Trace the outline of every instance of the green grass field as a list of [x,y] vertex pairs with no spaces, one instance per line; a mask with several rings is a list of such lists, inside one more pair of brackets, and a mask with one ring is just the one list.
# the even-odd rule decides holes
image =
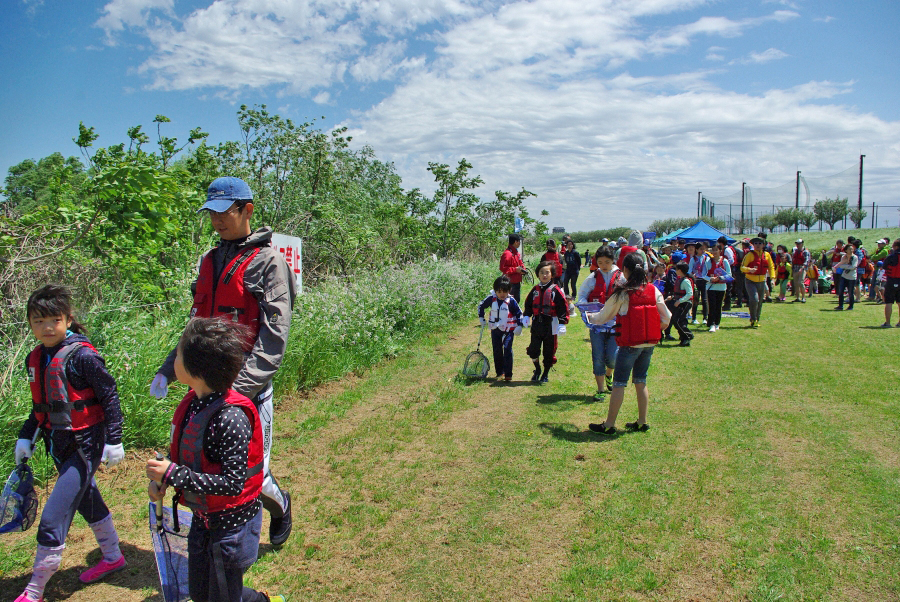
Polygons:
[[[528,382],[527,335],[517,340],[514,382],[467,382],[457,374],[478,336],[475,318],[450,325],[363,374],[278,402],[273,470],[294,498],[294,534],[281,550],[272,550],[264,530],[261,557],[247,578],[253,585],[300,600],[900,600],[900,419],[896,395],[900,366],[900,329],[879,329],[883,308],[862,302],[851,312],[834,312],[832,296],[816,296],[807,304],[765,304],[760,330],[748,330],[746,319],[726,318],[717,334],[698,327],[692,348],[657,346],[649,375],[651,431],[604,438],[586,428],[606,416],[606,402],[590,402],[594,387],[587,333],[577,316],[560,342],[559,362],[546,386]],[[97,556],[89,529],[76,518],[61,574],[54,578],[47,599],[94,600],[158,600],[147,529],[143,469],[144,451],[99,478],[114,511],[130,566],[103,585],[80,586],[75,575]],[[33,531],[0,539],[0,595],[12,599],[26,582],[34,548]],[[620,428],[637,415],[632,387],[617,422]]]

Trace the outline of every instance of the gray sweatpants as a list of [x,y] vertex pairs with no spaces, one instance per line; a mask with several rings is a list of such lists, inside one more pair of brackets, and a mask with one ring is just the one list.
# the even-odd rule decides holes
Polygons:
[[748,308],[751,321],[760,321],[762,304],[767,289],[765,281],[759,282],[755,282],[745,279],[745,286],[748,297]]

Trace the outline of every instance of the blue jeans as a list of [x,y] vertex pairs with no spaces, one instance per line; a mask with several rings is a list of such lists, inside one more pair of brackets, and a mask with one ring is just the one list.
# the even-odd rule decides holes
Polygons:
[[616,359],[613,377],[613,387],[627,387],[629,377],[632,377],[632,382],[636,384],[646,383],[648,370],[650,365],[652,355],[655,348],[654,346],[646,347],[619,347],[617,354]]
[[256,516],[245,524],[229,529],[206,529],[200,519],[193,520],[188,537],[188,568],[189,588],[191,599],[195,602],[222,601],[239,602],[267,602],[267,596],[243,586],[243,574],[257,560],[262,519],[261,506]]
[[849,280],[842,277],[839,280],[837,288],[838,303],[838,307],[843,308],[844,302],[844,293],[849,290],[849,304],[848,309],[852,309],[854,305],[854,290],[856,282],[855,280]]
[[607,368],[611,369],[615,367],[618,348],[615,338],[611,332],[599,332],[594,329],[590,329],[589,333],[592,351],[593,374],[597,376],[604,374]]

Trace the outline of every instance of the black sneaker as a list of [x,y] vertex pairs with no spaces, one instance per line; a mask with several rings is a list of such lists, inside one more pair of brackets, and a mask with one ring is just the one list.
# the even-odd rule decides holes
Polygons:
[[588,428],[593,432],[607,436],[612,436],[617,434],[615,427],[605,427],[603,423],[598,424],[590,423]]
[[637,421],[630,423],[626,423],[625,427],[630,431],[641,432],[647,432],[649,429],[649,425],[645,423],[646,424],[640,425]]
[[537,382],[540,378],[541,374],[541,370],[540,369],[536,369],[533,374],[530,380],[534,382]]
[[547,383],[549,382],[548,375],[545,374],[541,376],[539,382],[543,384],[543,383]]
[[669,341],[673,341],[677,340],[676,338],[670,335],[665,335],[664,340]]
[[681,347],[689,347],[690,345],[690,340],[684,340],[680,342],[678,346]]
[[291,502],[290,493],[283,491],[284,496],[287,501],[287,507],[282,517],[272,517],[270,524],[270,530],[269,535],[270,543],[275,546],[281,546],[286,542],[292,530]]

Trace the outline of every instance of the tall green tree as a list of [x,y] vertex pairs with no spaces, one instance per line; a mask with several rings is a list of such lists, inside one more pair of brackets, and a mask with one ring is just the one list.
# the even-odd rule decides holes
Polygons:
[[814,206],[813,211],[819,221],[828,224],[830,229],[833,230],[836,223],[844,219],[849,214],[848,199],[846,198],[841,199],[839,198],[833,199],[827,198],[824,200],[817,200]]

